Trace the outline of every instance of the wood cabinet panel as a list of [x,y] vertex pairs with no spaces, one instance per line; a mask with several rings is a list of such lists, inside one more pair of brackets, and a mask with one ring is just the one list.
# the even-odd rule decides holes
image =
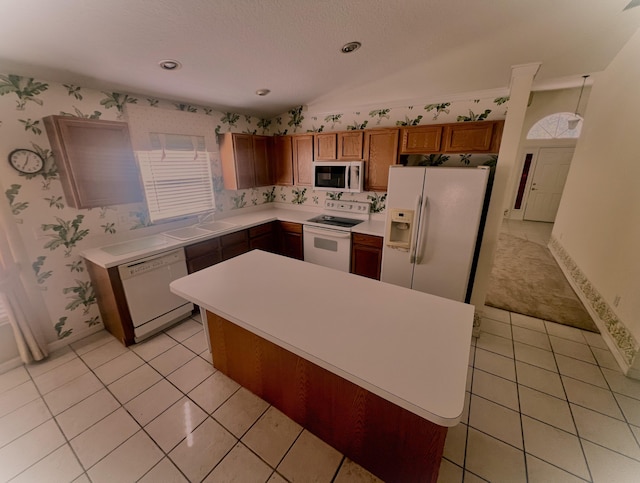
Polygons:
[[307,360],[212,313],[206,312],[214,367],[275,407],[324,441],[385,481],[394,482],[422,481],[436,483],[447,432],[447,428],[435,424]]
[[221,165],[222,165],[223,179],[225,189],[233,190],[250,188],[255,186],[255,177],[253,163],[253,143],[251,135],[235,133],[226,133],[219,137]]
[[363,152],[364,138],[363,131],[357,131],[353,131],[339,132],[337,139],[337,149],[338,153],[337,158],[344,161],[359,160],[363,160]]
[[387,191],[389,167],[398,163],[398,157],[399,129],[381,129],[365,131],[364,142],[364,147],[366,166],[365,165],[366,172],[365,189],[368,191]]
[[312,165],[314,158],[314,137],[310,134],[306,134],[304,135],[293,135],[292,138],[293,162],[295,185],[300,186],[312,186],[313,177],[312,169]]
[[463,153],[474,152],[491,152],[495,123],[488,121],[483,121],[479,122],[463,122],[446,125],[443,136],[443,151],[448,153],[453,152]]
[[89,260],[84,259],[96,296],[98,306],[101,317],[106,329],[110,333],[126,346],[134,344],[134,330],[132,321],[119,272],[117,267],[106,269],[95,264]]
[[314,153],[314,159],[318,161],[327,160],[337,160],[337,132],[330,132],[328,133],[318,133],[314,135],[315,150]]
[[220,238],[214,238],[193,244],[185,247],[185,253],[188,273],[192,273],[216,264],[222,261],[222,255],[220,243]]
[[240,230],[240,231],[221,236],[220,240],[222,252],[222,260],[227,260],[241,254],[246,253],[249,249],[249,241],[248,230]]
[[288,257],[302,260],[304,259],[303,252],[303,235],[302,224],[282,221],[278,222],[279,253]]
[[125,122],[94,120],[63,116],[47,116],[43,120],[55,159],[67,204],[75,208],[89,208],[139,202],[144,199],[137,165],[130,141],[128,126]]
[[427,126],[405,127],[401,128],[401,139],[400,154],[415,154],[434,153],[440,151],[443,125],[425,125]]
[[256,136],[252,136],[253,146],[254,166],[255,186],[258,187],[272,185],[273,183],[273,170],[270,161],[268,143],[269,145],[269,137],[265,136]]
[[351,273],[375,279],[380,281],[383,244],[383,237],[354,233],[352,237],[351,258]]
[[249,228],[249,250],[258,249],[270,252],[275,253],[277,244],[276,237],[276,227],[275,222],[271,222]]
[[271,153],[272,165],[275,171],[274,184],[281,186],[292,186],[294,182],[293,153],[292,140],[292,136],[274,136],[271,140]]

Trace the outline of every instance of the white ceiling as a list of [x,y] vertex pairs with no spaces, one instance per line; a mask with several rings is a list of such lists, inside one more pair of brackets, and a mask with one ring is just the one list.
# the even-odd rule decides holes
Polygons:
[[[630,0],[54,0],[0,0],[0,71],[105,90],[136,93],[265,117],[276,116],[299,104],[326,111],[359,105],[392,104],[407,100],[440,100],[463,93],[508,88],[511,65],[541,62],[535,89],[580,85],[582,75],[602,71],[640,25],[640,7],[622,11]],[[157,63],[163,59],[178,59],[184,66],[176,72],[161,71]],[[363,48],[347,56],[338,51],[344,43],[355,40],[362,42]],[[261,98],[254,93],[259,88],[270,88],[271,94]]]

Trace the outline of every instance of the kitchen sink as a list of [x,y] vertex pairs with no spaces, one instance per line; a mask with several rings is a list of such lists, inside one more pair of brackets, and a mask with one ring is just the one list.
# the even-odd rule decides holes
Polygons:
[[194,226],[189,226],[187,227],[181,228],[166,232],[163,234],[169,237],[180,240],[187,240],[211,234],[211,230],[201,228]]
[[232,223],[220,221],[212,221],[214,222],[203,223],[197,226],[200,228],[207,230],[211,232],[217,232],[229,229],[238,226]]

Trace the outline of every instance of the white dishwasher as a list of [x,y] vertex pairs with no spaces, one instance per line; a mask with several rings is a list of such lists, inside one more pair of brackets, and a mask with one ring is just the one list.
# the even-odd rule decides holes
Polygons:
[[194,305],[169,291],[169,285],[172,281],[188,275],[184,250],[181,248],[176,250],[165,252],[131,262],[118,267],[119,272],[134,328],[134,340],[137,342],[152,335],[175,322],[184,318],[192,312]]

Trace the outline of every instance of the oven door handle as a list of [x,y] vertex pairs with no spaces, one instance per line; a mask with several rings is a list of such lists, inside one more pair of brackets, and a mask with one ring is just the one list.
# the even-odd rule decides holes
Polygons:
[[350,238],[350,233],[344,233],[338,232],[334,230],[327,230],[317,229],[306,227],[305,228],[304,232],[333,238]]

